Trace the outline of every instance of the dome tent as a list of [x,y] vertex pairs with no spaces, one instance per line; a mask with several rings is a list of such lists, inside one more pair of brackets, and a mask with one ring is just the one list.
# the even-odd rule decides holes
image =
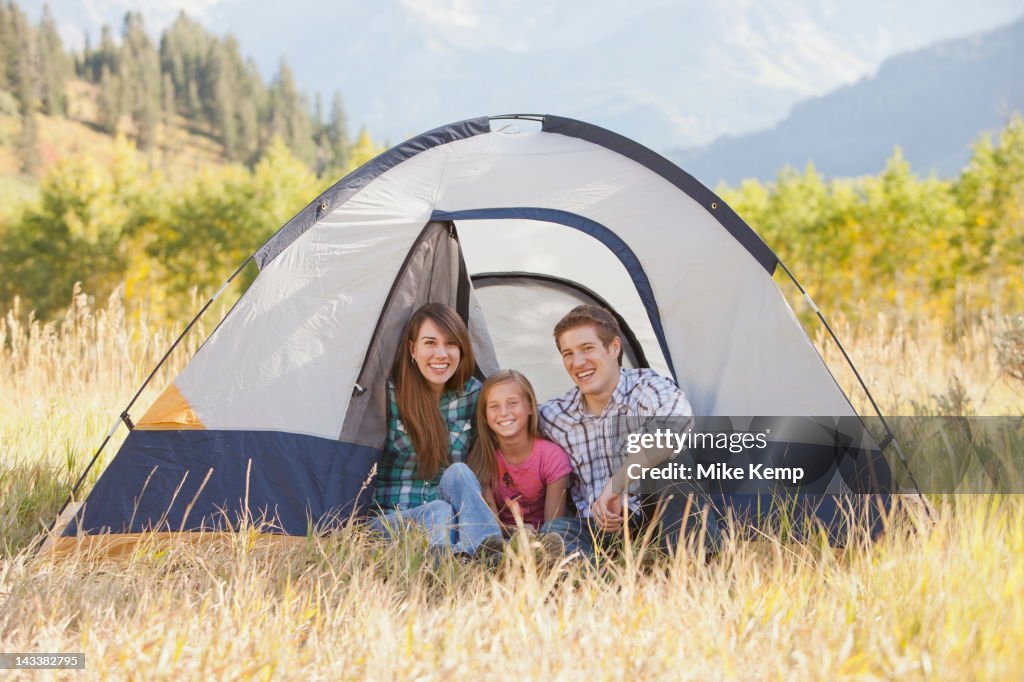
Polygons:
[[[861,422],[771,277],[780,262],[772,251],[719,197],[665,159],[629,139],[588,124],[555,116],[477,118],[438,128],[398,145],[337,182],[280,229],[252,257],[261,272],[190,361],[145,414],[134,424],[127,408],[121,417],[131,433],[56,541],[59,548],[82,542],[112,545],[148,530],[179,532],[229,527],[242,517],[263,519],[275,533],[298,536],[343,520],[372,501],[371,475],[386,435],[385,382],[404,325],[415,308],[432,300],[451,304],[468,320],[482,375],[503,367],[519,368],[536,383],[541,401],[571,387],[551,338],[553,322],[579,301],[597,302],[612,309],[623,324],[629,363],[653,368],[678,382],[698,415],[739,417],[824,415]],[[835,461],[803,497],[836,502],[851,492]],[[762,487],[718,492],[717,504],[769,508],[776,491]],[[863,430],[848,451],[885,480],[889,474],[877,443]],[[541,123],[525,131],[517,118]],[[794,443],[777,443],[786,453]]]

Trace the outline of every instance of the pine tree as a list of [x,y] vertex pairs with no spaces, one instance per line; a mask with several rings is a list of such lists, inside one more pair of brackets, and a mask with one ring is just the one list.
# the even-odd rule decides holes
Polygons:
[[49,115],[64,115],[66,111],[66,103],[65,86],[71,70],[70,63],[64,49],[52,14],[48,5],[44,5],[42,16],[38,31],[39,79],[41,87],[41,107],[43,112]]
[[0,91],[12,91],[15,54],[15,43],[11,21],[11,9],[0,0]]
[[348,135],[347,124],[347,118],[340,93],[335,92],[332,104],[330,120],[327,126],[327,135],[329,147],[329,163],[331,167],[341,170],[346,170],[349,165],[351,145]]
[[174,123],[174,119],[176,111],[175,92],[172,76],[168,73],[163,71],[161,79],[161,98],[162,106],[161,113],[164,126],[170,128]]
[[291,110],[297,97],[297,92],[292,74],[285,59],[281,58],[277,75],[269,88],[269,117],[268,121],[269,133],[268,138],[279,137],[286,145],[291,146],[291,136],[289,127],[292,117]]
[[201,113],[201,99],[198,80],[189,78],[186,85],[185,99],[186,103],[184,111],[187,118],[192,121],[197,122],[202,120]]
[[103,63],[98,82],[99,89],[98,98],[98,122],[101,128],[108,133],[113,134],[117,132],[119,122],[123,112],[121,107],[120,78],[111,72],[110,67]]
[[315,92],[313,122],[313,135],[316,151],[316,155],[314,169],[317,176],[321,176],[327,168],[329,151],[328,153],[326,124],[323,115],[323,106],[321,92]]
[[139,12],[127,12],[125,18],[120,67],[120,75],[122,86],[122,103],[125,111],[130,113],[138,134],[138,146],[143,149],[149,149],[155,146],[161,107],[160,89],[161,85],[159,56],[145,31],[142,16]]
[[235,69],[238,74],[238,97],[236,113],[238,125],[239,159],[250,165],[255,164],[267,142],[264,127],[267,93],[259,74],[258,68],[252,60],[244,62],[238,53]]
[[11,71],[8,75],[18,103],[21,122],[21,129],[17,146],[21,170],[25,173],[34,173],[39,167],[38,134],[38,123],[36,119],[38,108],[37,94],[39,86],[33,66],[35,59],[34,41],[31,28],[25,16],[18,7],[11,2],[8,9],[12,37],[16,46],[11,63]]
[[246,120],[248,116],[254,114],[255,118],[254,136],[246,138],[251,146],[250,153],[246,157],[246,163],[255,164],[266,149],[270,142],[269,121],[271,117],[270,91],[263,81],[258,66],[253,59],[249,57],[245,64],[245,70],[248,75],[245,88],[241,95],[243,99],[251,102],[251,109],[240,108],[240,120]]
[[306,96],[297,89],[293,75],[284,58],[282,57],[277,77],[271,87],[271,103],[270,134],[279,136],[288,146],[297,157],[312,165],[316,155],[309,104]]
[[248,164],[255,163],[260,148],[259,101],[263,94],[262,83],[257,69],[243,59],[238,42],[233,36],[229,35],[224,38],[222,45],[227,81],[224,88],[225,96],[230,98],[231,109],[233,113],[234,139],[232,159],[244,162]]
[[292,140],[291,147],[296,156],[312,166],[316,157],[316,148],[311,113],[311,107],[307,96],[303,92],[299,92],[291,112],[291,118],[289,126]]
[[178,111],[191,121],[199,122],[204,119],[203,103],[201,85],[211,40],[199,23],[189,17],[182,11],[171,26],[162,33],[160,44],[160,62],[162,71],[170,74],[174,85]]
[[313,127],[318,141],[321,134],[324,130],[325,124],[323,114],[322,94],[318,91],[315,94],[314,101]]
[[162,73],[170,79],[177,104],[183,111],[188,107],[184,96],[187,90],[185,56],[179,37],[180,25],[189,20],[182,10],[173,25],[162,33],[159,47],[161,69]]
[[112,29],[105,24],[101,29],[100,46],[87,58],[87,73],[90,74],[89,79],[94,83],[100,83],[102,76],[104,66],[110,75],[118,74],[118,48],[114,40]]
[[254,163],[259,154],[260,144],[260,137],[258,113],[253,99],[248,97],[242,97],[238,100],[235,113],[236,129],[236,159],[246,164]]
[[226,156],[232,160],[238,160],[240,152],[238,141],[237,122],[235,116],[235,103],[237,98],[234,89],[234,80],[230,62],[223,44],[216,40],[211,42],[204,78],[206,85],[203,90],[207,107],[207,115],[212,128],[217,134],[224,147]]
[[91,80],[91,74],[89,62],[90,56],[92,52],[90,37],[88,31],[84,31],[84,46],[80,55],[76,54],[75,61],[75,75],[82,79]]

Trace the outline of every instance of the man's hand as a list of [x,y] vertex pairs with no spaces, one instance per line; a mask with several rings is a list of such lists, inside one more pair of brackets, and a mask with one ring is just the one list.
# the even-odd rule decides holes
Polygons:
[[623,495],[614,493],[611,480],[605,486],[598,498],[591,504],[591,513],[599,529],[606,532],[615,532],[621,530],[624,521],[623,514]]

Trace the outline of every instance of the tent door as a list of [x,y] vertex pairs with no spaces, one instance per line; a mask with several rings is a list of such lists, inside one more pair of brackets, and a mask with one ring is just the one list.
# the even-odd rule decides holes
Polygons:
[[413,312],[424,304],[435,302],[450,305],[467,321],[477,361],[477,373],[482,376],[498,369],[494,351],[479,305],[475,300],[454,224],[450,221],[430,221],[410,248],[385,300],[360,371],[339,437],[344,442],[380,447],[386,438],[386,383],[406,324]]

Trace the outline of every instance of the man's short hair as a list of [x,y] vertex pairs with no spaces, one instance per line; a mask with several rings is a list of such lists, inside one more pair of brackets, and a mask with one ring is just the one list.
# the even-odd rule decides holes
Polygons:
[[601,307],[589,304],[582,304],[572,309],[556,323],[553,334],[556,344],[560,351],[559,337],[564,333],[570,330],[586,326],[592,326],[595,330],[597,336],[606,349],[617,336],[620,340],[620,350],[618,358],[619,365],[621,366],[624,346],[622,339],[622,333],[616,318],[607,310]]

